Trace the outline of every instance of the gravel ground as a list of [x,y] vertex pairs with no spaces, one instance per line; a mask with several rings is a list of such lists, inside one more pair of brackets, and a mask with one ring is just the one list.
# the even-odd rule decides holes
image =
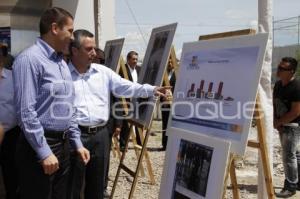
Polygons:
[[[151,185],[147,176],[147,170],[145,177],[139,177],[133,198],[140,199],[154,199],[158,198],[163,167],[164,162],[165,152],[159,150],[161,147],[161,133],[156,132],[149,137],[148,145],[148,149],[155,177],[155,185]],[[242,199],[252,199],[257,198],[257,149],[248,148],[244,157],[243,160],[238,161],[236,165],[237,177],[240,190],[240,195]],[[277,133],[274,133],[274,152],[273,157],[274,161],[273,164],[274,174],[273,178],[275,190],[277,193],[282,187],[284,178],[282,162],[281,164],[280,146]],[[133,178],[126,173],[122,171],[118,183],[114,196],[114,198],[119,199],[128,198],[132,180]],[[115,157],[114,158],[111,152],[111,161],[109,177],[109,191],[113,184],[113,178],[114,180],[119,163],[119,159]],[[130,145],[126,157],[125,164],[135,170],[137,161],[132,145]],[[161,122],[154,120],[152,128],[154,132],[161,129]],[[226,193],[226,198],[232,198],[232,191],[229,183]],[[255,129],[252,129],[250,136],[251,139],[255,137]],[[300,198],[300,192],[298,191],[296,195],[292,199]]]
[[[135,192],[133,198],[140,199],[154,199],[158,197],[163,166],[164,162],[165,152],[157,150],[161,148],[161,133],[156,133],[150,136],[148,144],[148,149],[155,177],[155,185],[151,185],[147,176],[147,171],[145,177],[139,177]],[[252,199],[257,198],[257,149],[248,148],[244,157],[243,160],[238,161],[236,165],[237,177],[240,190],[240,195],[242,199]],[[279,191],[282,187],[284,178],[283,167],[281,161],[281,149],[278,138],[278,134],[275,132],[273,143],[274,143],[273,164],[274,173],[273,178],[275,191]],[[113,198],[118,199],[123,199],[128,198],[132,179],[127,173],[121,172],[117,188]],[[119,164],[119,159],[114,157],[111,152],[111,161],[109,177],[109,191],[113,184],[112,180],[115,179],[116,171]],[[126,159],[126,163],[130,168],[135,169],[137,161],[137,159],[131,144]],[[154,121],[152,130],[156,131],[161,129],[161,122],[157,121]],[[232,198],[232,191],[229,183],[226,193],[226,198]],[[3,186],[0,178],[0,199],[3,198],[3,190],[1,190]],[[300,192],[298,191],[296,195],[291,199],[300,199]],[[251,139],[255,138],[255,131],[253,128],[250,137]]]

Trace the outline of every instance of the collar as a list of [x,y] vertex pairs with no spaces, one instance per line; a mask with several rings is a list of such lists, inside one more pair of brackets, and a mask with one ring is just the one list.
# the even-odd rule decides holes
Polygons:
[[132,72],[136,70],[136,67],[135,67],[132,69],[130,65],[127,63],[128,69],[129,67],[130,72]]
[[167,73],[172,74],[173,74],[175,70],[173,69]]
[[58,53],[47,43],[39,37],[36,41],[36,45],[39,46],[42,52],[47,58],[51,59],[51,58],[60,60],[63,59],[63,55],[62,53]]
[[81,74],[81,72],[80,74],[74,65],[73,64],[71,60],[68,65],[69,67],[69,69],[72,75],[73,73],[77,74],[79,76],[85,76],[85,75],[89,76],[94,73],[96,72],[100,72],[99,71],[96,66],[97,64],[92,63],[86,73]]

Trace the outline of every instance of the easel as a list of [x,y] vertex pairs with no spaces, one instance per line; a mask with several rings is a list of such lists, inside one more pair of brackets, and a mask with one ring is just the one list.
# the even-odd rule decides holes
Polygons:
[[[266,140],[266,132],[264,128],[264,118],[262,118],[261,106],[259,96],[257,96],[254,114],[257,124],[257,131],[258,141],[248,140],[248,146],[259,150],[261,155],[264,174],[265,184],[269,199],[275,199],[272,177],[271,173],[271,169],[269,161]],[[224,182],[224,187],[223,198],[225,198],[226,189],[228,177],[230,173],[233,195],[233,199],[239,199],[240,195],[238,190],[238,186],[235,168],[234,164],[236,159],[234,155],[235,154],[231,154],[227,167],[227,173]],[[255,30],[249,29],[234,31],[214,34],[201,36],[200,35],[199,40],[205,40],[221,38],[235,36],[248,35],[255,34]]]
[[[120,175],[121,169],[127,173],[134,178],[132,184],[128,199],[129,198],[132,198],[134,193],[137,182],[139,171],[141,171],[142,176],[143,174],[142,163],[144,155],[146,161],[147,169],[150,180],[150,184],[155,184],[155,181],[150,159],[147,149],[147,145],[150,134],[150,129],[152,128],[147,129],[144,125],[136,122],[132,120],[128,119],[127,121],[130,127],[130,136],[129,135],[126,141],[125,148],[125,149],[121,157],[120,162],[114,182],[110,197],[112,199],[117,185],[118,179]],[[123,163],[125,158],[126,152],[128,149],[128,145],[130,137],[131,137],[133,141],[136,154],[138,158],[138,162],[135,171],[133,171]],[[125,79],[129,79],[128,76],[124,60],[121,57],[120,62],[120,72],[124,72],[123,73]],[[133,132],[133,127],[137,127],[138,131],[141,141],[142,145],[141,146],[136,143],[136,138]],[[124,99],[123,103],[125,110],[126,115],[128,111],[128,110],[125,99]],[[149,124],[150,128],[152,125],[153,113],[152,113],[150,125]]]
[[[118,62],[118,64],[115,72],[119,74],[122,73],[125,79],[129,80],[125,64],[125,62],[122,56],[121,56]],[[114,158],[115,157],[117,156],[121,161],[121,153],[118,139],[114,136],[112,138],[112,147],[111,147],[113,154]],[[134,134],[134,130],[130,129],[130,133],[129,134],[134,144],[134,149],[137,157],[139,157],[139,151],[141,147],[136,143],[136,139]],[[125,98],[121,98],[122,102],[122,107],[125,114],[126,115],[128,115],[128,108],[127,103]],[[143,166],[141,166],[141,174],[144,178],[145,175]],[[146,161],[148,161],[147,159]],[[127,149],[126,150],[127,152]]]
[[[121,156],[120,147],[118,143],[119,143],[118,139],[114,136],[112,138],[112,144],[111,149],[113,153],[114,158],[115,157],[117,156],[119,160],[120,158],[121,160]],[[118,65],[115,72],[119,74],[120,70],[121,70],[121,66],[124,65],[124,60],[122,56],[121,56],[119,60]],[[124,98],[122,98],[123,109],[126,115],[128,112],[128,107],[126,106],[125,105],[126,102]],[[126,79],[128,79],[128,76],[126,72]]]
[[[131,129],[131,126],[129,122],[128,121],[129,129],[129,137],[132,140],[135,152],[137,158],[139,158],[140,154],[141,146],[137,144],[136,139],[135,133],[139,133],[140,135],[140,132],[135,132],[135,128],[134,125]],[[125,62],[122,56],[121,56],[119,60],[118,66],[116,70],[117,73],[122,74],[125,79],[129,80],[125,64]],[[120,147],[118,144],[118,141],[116,137],[113,137],[113,150],[115,150],[114,154],[115,153],[117,153],[119,159],[121,160],[121,156]],[[152,168],[150,159],[147,151],[145,152],[146,156],[146,161],[148,168],[149,176],[153,176]],[[125,115],[128,115],[128,109],[127,102],[125,98],[122,98],[122,105]],[[143,165],[141,165],[141,176],[144,177],[145,175]],[[127,151],[128,146],[124,151],[127,152]],[[152,183],[152,178],[150,178],[150,179]]]

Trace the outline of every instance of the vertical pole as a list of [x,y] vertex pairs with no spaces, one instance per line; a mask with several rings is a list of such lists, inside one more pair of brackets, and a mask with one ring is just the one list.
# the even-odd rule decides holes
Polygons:
[[300,28],[299,26],[300,24],[300,16],[298,16],[298,46],[299,48],[299,44],[300,36],[299,34],[300,30],[299,32]]
[[274,49],[275,39],[275,29],[274,31],[275,27],[275,23],[274,16],[272,16],[272,31],[273,37],[272,42],[272,46]]
[[[269,36],[264,60],[262,70],[262,74],[260,79],[259,92],[261,101],[264,105],[262,109],[265,121],[263,125],[264,125],[266,131],[265,136],[266,134],[266,149],[269,154],[269,161],[270,165],[273,165],[273,141],[272,143],[273,137],[273,113],[272,94],[271,81],[271,77],[272,69],[271,71],[272,53],[272,43],[273,45],[272,38],[273,40],[272,31],[273,26],[272,20],[273,12],[272,7],[273,9],[273,0],[265,0],[263,1],[258,1],[258,21],[260,25],[259,32],[270,32]],[[263,172],[263,167],[261,155],[260,154],[259,163],[258,188],[258,198],[268,198],[267,191],[265,185],[265,176]],[[271,169],[271,175],[272,173],[272,166]]]
[[95,37],[96,47],[99,47],[100,39],[99,40],[100,28],[101,24],[100,23],[100,8],[101,4],[100,0],[94,0],[94,21]]

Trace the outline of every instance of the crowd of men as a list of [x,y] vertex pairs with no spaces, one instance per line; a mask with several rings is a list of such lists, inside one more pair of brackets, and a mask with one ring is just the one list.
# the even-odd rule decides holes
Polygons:
[[[146,84],[142,85],[137,83],[139,70],[137,66],[138,54],[134,51],[128,52],[126,68],[129,77],[128,81],[104,65],[104,54],[100,49],[96,49],[95,36],[87,30],[80,29],[73,32],[73,17],[68,11],[55,7],[46,10],[41,17],[39,26],[40,36],[33,45],[20,53],[15,60],[8,54],[7,46],[0,45],[0,122],[1,164],[7,199],[81,199],[81,190],[84,189],[83,194],[85,199],[104,199],[107,185],[107,178],[109,167],[109,156],[111,141],[111,136],[121,134],[120,144],[123,151],[129,131],[126,120],[113,122],[111,115],[112,94],[116,97],[124,97],[128,100],[133,97],[142,97],[154,95],[165,97],[169,87],[157,87]],[[278,67],[277,74],[279,79],[274,88],[274,126],[279,132],[283,155],[282,159],[285,173],[285,180],[283,189],[278,193],[276,197],[289,197],[295,194],[300,188],[300,83],[295,77],[298,62],[290,56],[282,59]],[[162,102],[163,132],[166,131],[170,108],[170,104]],[[170,83],[174,88],[176,79],[172,62],[169,61],[167,72]],[[164,133],[162,142],[163,150],[166,149],[167,138]],[[138,137],[138,144],[142,143]],[[160,101],[164,102],[165,98]]]

